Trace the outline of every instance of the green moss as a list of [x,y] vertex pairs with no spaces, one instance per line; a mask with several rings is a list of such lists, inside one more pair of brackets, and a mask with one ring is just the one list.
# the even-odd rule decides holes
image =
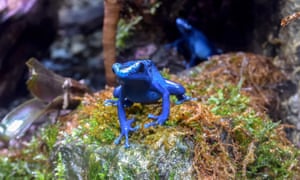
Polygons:
[[170,76],[169,69],[167,68],[163,68],[162,72],[161,70],[160,72],[162,76],[166,79],[170,79],[171,75]]
[[81,113],[80,122],[80,128],[76,130],[79,132],[74,136],[81,137],[85,136],[84,140],[87,144],[98,143],[111,144],[118,134],[118,120],[116,114],[115,115],[116,111],[113,107],[103,105],[103,101],[99,102],[97,102],[96,106],[102,108],[82,109],[84,113]]
[[56,163],[55,164],[54,173],[55,171],[55,178],[58,180],[64,180],[65,178],[66,167],[65,166],[63,162],[61,153],[58,153],[58,158]]
[[174,180],[175,178],[175,172],[173,172],[175,171],[171,172],[168,179],[170,180]]
[[214,105],[211,110],[214,113],[218,115],[225,116],[232,115],[230,114],[244,112],[249,106],[249,98],[246,97],[241,95],[238,87],[235,87],[231,85],[229,85],[223,89],[219,89],[217,90],[217,94],[212,96],[207,100],[210,105]]
[[142,20],[142,16],[136,16],[138,17],[133,17],[132,19],[125,21],[127,20],[121,19],[119,20],[118,25],[116,40],[116,44],[117,48],[122,49],[126,47],[126,42],[132,34],[132,33],[134,30],[136,25]]
[[57,124],[49,125],[45,128],[42,131],[42,139],[46,144],[48,147],[51,152],[53,148],[55,143],[56,143],[59,131],[59,126],[62,124],[58,123]]
[[[279,122],[273,122],[265,116],[259,116],[253,109],[249,108],[249,98],[242,95],[237,87],[228,86],[224,89],[218,91],[217,96],[213,96],[209,99],[209,103],[213,106],[212,110],[215,114],[231,118],[232,120],[232,138],[238,143],[238,147],[245,157],[250,153],[254,153],[254,159],[250,161],[247,167],[247,177],[249,178],[262,177],[263,179],[276,178],[282,179],[294,177],[296,171],[291,171],[290,167],[296,166],[294,165],[298,163],[297,156],[299,159],[299,151],[291,145],[286,145],[286,142],[279,138],[278,137]],[[249,152],[249,148],[253,142],[254,143],[253,152]],[[240,168],[240,173],[243,171]]]
[[279,143],[273,140],[266,140],[256,145],[255,156],[256,154],[256,160],[251,164],[249,166],[247,170],[247,174],[248,178],[261,177],[264,179],[289,179],[294,176],[295,172],[291,171],[290,168],[292,165],[297,164],[297,158],[299,157],[299,153],[292,153],[294,150],[290,147],[284,147]]
[[13,162],[8,158],[0,158],[0,170],[1,168],[0,175],[0,179],[34,179],[32,178],[39,179],[50,179],[51,175],[44,171],[46,171],[46,170],[35,165],[22,160],[16,161],[17,162]]
[[0,157],[0,179],[51,179],[52,176],[50,172],[48,172],[49,168],[49,166],[47,162],[48,160],[45,154],[40,153],[38,148],[40,143],[37,139],[33,139],[28,145],[28,148],[27,148],[20,152],[20,157],[12,158],[14,157]]
[[108,178],[109,166],[108,164],[101,164],[101,162],[96,160],[96,156],[92,154],[90,157],[89,164],[88,180],[89,179],[95,179],[104,180]]

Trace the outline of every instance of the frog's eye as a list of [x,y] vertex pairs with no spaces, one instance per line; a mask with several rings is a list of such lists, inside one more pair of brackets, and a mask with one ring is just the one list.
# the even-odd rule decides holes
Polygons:
[[144,72],[145,71],[145,67],[143,63],[140,63],[138,68],[138,72]]

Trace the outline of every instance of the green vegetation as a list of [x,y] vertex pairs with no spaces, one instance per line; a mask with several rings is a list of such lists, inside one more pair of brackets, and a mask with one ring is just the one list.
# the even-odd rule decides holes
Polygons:
[[[196,145],[194,161],[197,167],[201,167],[204,171],[199,170],[199,174],[210,174],[214,166],[218,167],[216,174],[221,177],[235,177],[252,178],[264,176],[270,178],[290,178],[295,176],[298,160],[299,152],[285,137],[282,125],[277,122],[272,122],[265,114],[257,112],[250,105],[250,98],[242,94],[239,86],[234,86],[229,83],[221,89],[217,88],[210,88],[211,94],[206,102],[193,101],[178,105],[172,104],[170,117],[166,124],[169,128],[163,127],[157,127],[151,130],[142,128],[136,133],[132,133],[129,141],[147,144],[154,147],[156,143],[161,139],[167,150],[174,145],[174,141],[170,141],[170,137],[174,136],[178,138],[192,134]],[[119,128],[116,107],[108,106],[104,106],[102,101],[92,101],[90,106],[80,108],[80,118],[81,136],[87,135],[84,139],[85,143],[94,144],[94,143],[111,144],[119,132]],[[147,105],[142,105],[136,104],[127,110],[129,118],[135,117],[137,125],[144,126],[142,125],[148,121],[147,114],[150,113],[158,114],[161,110],[161,104]],[[106,172],[105,167],[93,167],[92,169],[102,169],[95,175],[105,177]],[[204,92],[196,85],[192,85],[193,91],[200,92]],[[112,92],[103,92],[104,95]],[[103,99],[102,96],[95,99]],[[282,133],[282,137],[277,135]],[[202,154],[206,154],[205,158]],[[149,133],[153,131],[156,133]]]
[[118,49],[124,49],[126,46],[126,42],[130,37],[133,33],[134,29],[135,31],[135,26],[143,19],[142,16],[136,16],[138,17],[134,17],[131,19],[130,20],[120,19],[118,23],[118,27],[116,39],[116,45]]
[[[144,147],[158,151],[167,152],[178,144],[178,141],[184,141],[189,138],[193,143],[193,167],[199,178],[205,177],[209,178],[216,177],[220,179],[297,179],[300,175],[300,166],[299,162],[300,152],[286,137],[284,130],[285,126],[279,122],[273,122],[265,112],[263,98],[255,96],[265,93],[273,94],[265,89],[258,92],[244,91],[245,87],[249,87],[255,82],[265,87],[273,80],[260,79],[259,74],[255,74],[255,79],[249,74],[244,74],[240,67],[241,63],[236,56],[232,61],[238,65],[237,73],[228,73],[229,69],[233,69],[235,65],[219,66],[226,69],[225,74],[221,74],[216,63],[225,61],[214,61],[200,69],[201,75],[183,76],[179,78],[164,72],[164,76],[179,82],[185,86],[189,95],[198,99],[175,106],[175,99],[171,98],[170,116],[165,126],[158,126],[154,128],[144,129],[143,125],[151,120],[147,117],[149,113],[157,115],[161,112],[161,103],[146,105],[135,104],[131,107],[126,109],[127,118],[135,118],[134,126],[138,124],[141,128],[136,132],[130,134],[130,142],[134,144],[140,144],[138,154],[134,154],[135,151],[124,150],[122,141],[120,145],[113,146],[113,141],[119,134],[119,124],[116,106],[104,106],[104,100],[112,98],[112,89],[107,89],[95,94],[91,97],[85,97],[81,106],[65,118],[70,123],[77,124],[71,130],[67,128],[66,121],[62,121],[55,125],[50,125],[41,131],[41,135],[31,141],[29,145],[14,156],[0,158],[0,179],[8,178],[49,179],[51,172],[54,172],[57,179],[64,179],[68,173],[63,154],[59,153],[54,158],[54,166],[51,170],[49,163],[49,155],[53,152],[58,141],[67,144],[71,143],[78,147],[76,151],[80,160],[87,158],[86,166],[88,170],[85,175],[90,179],[107,179],[112,172],[117,170],[111,167],[120,167],[118,172],[125,173],[124,179],[135,177],[135,173],[140,173],[144,171],[141,164],[133,159],[126,159],[122,168],[116,161],[116,157],[128,153],[127,158],[141,158],[143,163],[148,161],[146,151],[140,149]],[[152,178],[159,178],[159,170],[151,166],[153,170]],[[176,171],[170,171],[168,176],[171,180],[176,177]],[[237,74],[241,74],[242,78],[232,79]],[[204,72],[203,68],[211,68],[211,71]],[[80,157],[82,152],[87,152],[84,157]],[[48,148],[40,148],[42,143]],[[263,66],[270,69],[264,61]],[[260,89],[258,84],[255,89]],[[270,74],[268,71],[262,74]],[[259,64],[254,61],[253,65]],[[191,157],[187,152],[186,156]],[[252,68],[262,70],[261,68]],[[253,58],[249,62],[253,62]]]
[[7,157],[0,157],[0,179],[41,179],[39,180],[50,179],[52,176],[50,171],[49,173],[48,157],[47,157],[41,152],[39,146],[40,142],[39,140],[34,138],[23,151],[19,152],[17,151],[11,150],[11,154],[16,153],[15,156]]
[[53,125],[48,125],[48,127],[44,128],[42,131],[42,139],[46,144],[50,151],[52,151],[53,148],[55,143],[56,143],[59,131],[59,127],[61,124],[62,123],[58,123]]
[[[212,111],[217,115],[226,116],[231,119],[232,123],[231,137],[237,144],[235,145],[244,156],[241,166],[235,165],[238,167],[243,167],[237,174],[251,178],[259,177],[270,178],[280,178],[278,179],[292,178],[295,172],[289,168],[300,162],[298,160],[300,151],[291,145],[286,139],[282,138],[279,134],[283,135],[282,128],[279,123],[273,122],[265,116],[259,116],[253,109],[249,108],[249,103],[250,99],[245,96],[241,95],[239,88],[229,86],[222,90],[218,90],[217,96],[213,96],[209,99],[209,103],[213,106]],[[230,95],[224,98],[225,94]]]
[[62,157],[61,153],[58,153],[58,157],[55,168],[54,167],[55,177],[58,180],[64,180],[65,178],[65,173],[66,169],[62,159]]
[[89,166],[88,179],[95,179],[104,180],[108,178],[108,176],[107,176],[109,168],[107,164],[101,164],[101,162],[97,161],[95,155],[91,154],[93,155],[90,155]]

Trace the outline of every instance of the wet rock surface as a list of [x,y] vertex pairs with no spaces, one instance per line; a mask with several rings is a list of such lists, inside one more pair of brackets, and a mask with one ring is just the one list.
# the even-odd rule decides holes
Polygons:
[[[93,145],[85,146],[74,143],[62,143],[58,145],[52,156],[53,159],[58,159],[58,154],[61,154],[62,162],[66,168],[66,179],[86,179],[95,178],[122,179],[168,179],[172,178],[177,179],[194,179],[195,177],[192,160],[193,156],[193,145],[191,142],[178,138],[173,146],[167,149],[163,145],[155,148],[146,145],[136,144],[132,144],[130,148],[126,150],[123,146],[105,145],[100,146],[98,145]],[[96,176],[92,173],[99,174]]]
[[[278,55],[274,62],[283,70],[286,72],[290,80],[292,80],[296,85],[297,90],[295,92],[289,99],[282,101],[282,111],[284,112],[284,116],[281,117],[283,121],[291,124],[295,127],[291,131],[291,139],[299,148],[300,146],[300,89],[299,77],[300,57],[300,24],[300,20],[295,20],[286,26],[280,28],[277,35],[279,39],[280,45],[277,51]],[[279,8],[278,15],[281,18],[291,15],[296,12],[300,12],[300,1],[298,0],[287,1],[281,0],[279,4]]]

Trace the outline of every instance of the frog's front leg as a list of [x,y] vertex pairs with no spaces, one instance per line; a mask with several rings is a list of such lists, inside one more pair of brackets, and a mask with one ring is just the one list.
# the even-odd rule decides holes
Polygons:
[[[107,106],[111,105],[116,106],[117,106],[117,104],[118,100],[110,99],[108,99],[104,101],[104,104]],[[120,93],[121,95],[121,90],[122,86],[118,86],[114,89],[113,94],[114,98],[119,98]]]
[[[120,98],[121,90],[122,86],[119,86],[115,88],[113,92],[113,96],[116,98]],[[110,99],[108,99],[104,101],[104,104],[107,106],[111,105],[116,106],[117,106],[117,104],[118,100]],[[131,100],[125,99],[124,99],[122,103],[124,107],[129,107],[134,103],[130,101]]]
[[197,57],[195,53],[196,52],[192,52],[188,66],[186,68],[188,69],[196,65],[197,63]]
[[181,38],[179,39],[178,39],[175,41],[171,43],[165,45],[165,49],[170,50],[168,49],[175,48],[175,50],[178,52],[183,50],[180,50],[180,47],[181,49],[185,41],[185,38]]
[[170,109],[170,94],[168,90],[164,87],[158,84],[153,84],[153,85],[159,92],[162,96],[162,113],[158,116],[154,116],[156,115],[149,114],[148,117],[152,119],[156,119],[157,120],[146,124],[145,127],[146,128],[157,125],[163,125],[168,118],[169,117]]
[[118,114],[121,131],[121,133],[118,138],[114,141],[115,144],[119,144],[123,136],[125,136],[125,148],[126,148],[130,147],[128,137],[129,132],[132,131],[136,131],[139,127],[137,126],[133,128],[131,125],[132,124],[134,120],[133,119],[127,120],[126,118],[126,114],[123,103],[124,102],[124,98],[121,96],[120,96],[118,101],[117,102]]

